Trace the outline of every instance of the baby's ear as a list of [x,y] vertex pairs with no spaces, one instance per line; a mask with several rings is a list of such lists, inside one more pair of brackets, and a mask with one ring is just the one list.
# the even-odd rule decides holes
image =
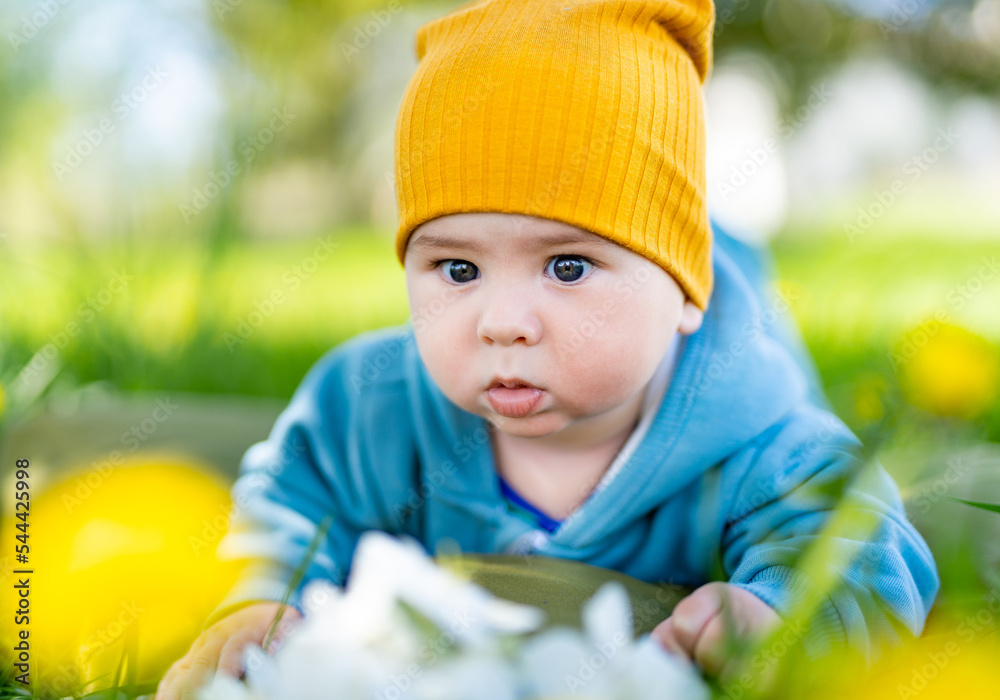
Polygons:
[[678,329],[678,332],[685,335],[689,335],[695,332],[701,327],[704,316],[704,312],[688,299],[685,301]]

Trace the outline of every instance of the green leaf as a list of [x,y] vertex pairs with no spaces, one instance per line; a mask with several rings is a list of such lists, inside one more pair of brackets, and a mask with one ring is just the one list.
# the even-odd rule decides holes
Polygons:
[[1000,513],[1000,504],[993,504],[970,501],[948,496],[951,500],[960,502],[974,507],[993,512]]

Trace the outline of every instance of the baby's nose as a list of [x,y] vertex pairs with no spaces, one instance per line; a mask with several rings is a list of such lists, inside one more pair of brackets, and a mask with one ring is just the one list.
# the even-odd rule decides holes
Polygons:
[[528,345],[535,345],[541,338],[541,321],[531,294],[528,290],[508,289],[501,293],[494,294],[485,302],[479,317],[478,334],[481,341],[490,344],[510,345],[520,341]]

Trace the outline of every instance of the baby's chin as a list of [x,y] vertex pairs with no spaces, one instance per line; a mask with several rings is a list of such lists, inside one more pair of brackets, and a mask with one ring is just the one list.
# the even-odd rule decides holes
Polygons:
[[567,421],[563,418],[550,412],[544,411],[521,418],[511,418],[498,415],[492,412],[484,413],[480,410],[479,414],[490,423],[498,431],[512,437],[525,438],[540,438],[554,435],[566,427]]

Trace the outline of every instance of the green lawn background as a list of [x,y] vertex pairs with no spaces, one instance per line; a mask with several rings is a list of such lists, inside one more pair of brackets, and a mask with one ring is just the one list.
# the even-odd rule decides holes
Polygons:
[[[362,228],[346,229],[292,241],[231,241],[222,245],[129,236],[100,243],[21,246],[0,257],[0,275],[5,283],[0,296],[0,380],[7,382],[46,344],[58,345],[59,384],[69,387],[102,380],[123,391],[176,391],[290,397],[310,365],[329,348],[365,330],[405,322],[408,314],[404,274],[393,253],[391,235]],[[813,355],[835,407],[848,423],[854,421],[854,386],[885,366],[889,354],[908,333],[943,309],[948,319],[1000,344],[1000,274],[985,280],[979,271],[1000,247],[988,237],[870,235],[851,241],[841,230],[822,235],[790,232],[772,243],[780,288],[792,302],[792,312]],[[1000,442],[1000,416],[994,409],[988,421],[989,438]],[[126,292],[112,292],[115,273],[128,275]]]

